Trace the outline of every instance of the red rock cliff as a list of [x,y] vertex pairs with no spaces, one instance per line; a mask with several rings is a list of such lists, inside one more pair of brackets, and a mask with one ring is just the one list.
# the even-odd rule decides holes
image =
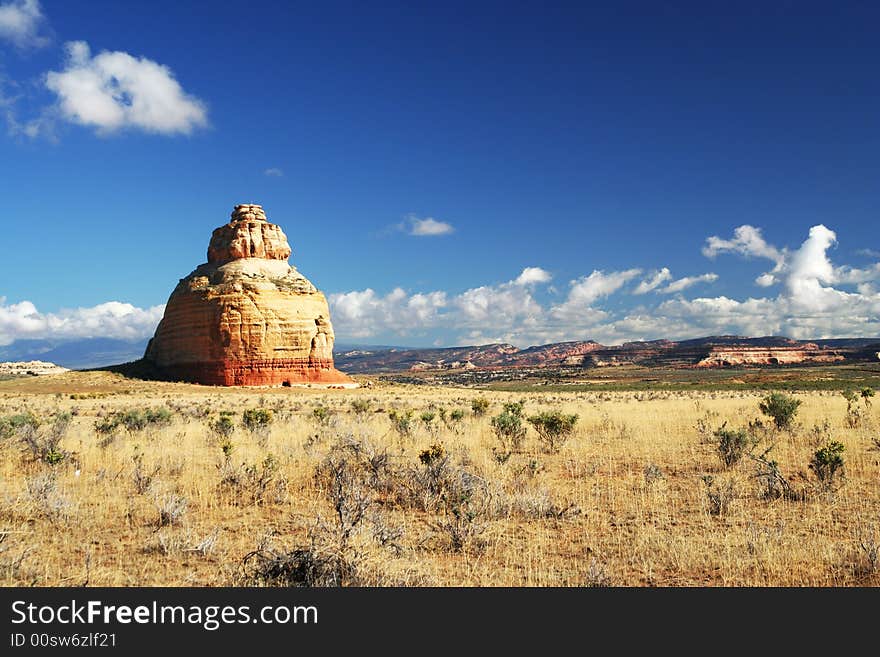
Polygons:
[[240,205],[235,207],[230,223],[214,230],[208,250],[208,261],[179,282],[168,301],[164,316],[147,348],[145,358],[169,378],[212,385],[277,385],[322,384],[353,385],[353,381],[334,367],[332,354],[334,335],[325,296],[287,261],[291,253],[286,236],[279,226],[268,222],[260,205]]

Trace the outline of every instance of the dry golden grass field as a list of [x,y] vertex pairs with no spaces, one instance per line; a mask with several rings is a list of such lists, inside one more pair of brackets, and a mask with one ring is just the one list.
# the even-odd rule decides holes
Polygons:
[[[391,586],[856,586],[880,584],[880,461],[877,402],[860,398],[848,405],[840,392],[793,393],[802,403],[791,429],[779,431],[757,408],[765,392],[583,392],[523,393],[377,383],[357,390],[229,389],[130,380],[104,371],[0,381],[0,584],[50,586],[386,585]],[[554,410],[578,416],[573,432],[555,452],[540,440],[528,417]],[[515,425],[503,441],[492,424],[507,403],[521,401],[525,434],[517,447]],[[833,475],[809,466],[818,449],[834,441],[844,444],[843,465]],[[749,442],[741,459],[729,466],[720,459],[718,428]],[[471,404],[479,398],[489,402],[485,414],[475,414]]]

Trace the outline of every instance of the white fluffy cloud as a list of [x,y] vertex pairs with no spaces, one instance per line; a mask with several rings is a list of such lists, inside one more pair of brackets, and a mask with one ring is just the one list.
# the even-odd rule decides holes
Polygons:
[[49,44],[49,39],[39,33],[46,22],[38,0],[13,0],[0,5],[0,39],[6,39],[20,49],[40,47]]
[[74,339],[78,338],[107,337],[126,339],[138,339],[151,336],[163,315],[165,305],[159,305],[144,309],[125,303],[113,301],[86,308],[65,309],[55,313],[41,313],[30,300],[7,304],[4,297],[0,297],[0,345],[7,345],[19,339],[56,338]]
[[[739,332],[752,335],[781,334],[800,339],[842,336],[880,336],[880,295],[868,282],[880,279],[880,262],[867,269],[857,269],[847,266],[835,267],[827,253],[837,242],[836,233],[822,224],[811,227],[805,240],[797,250],[778,249],[764,242],[757,228],[742,226],[736,229],[733,240],[709,239],[703,253],[711,257],[722,250],[769,259],[775,262],[773,270],[760,276],[756,282],[765,287],[780,284],[781,288],[776,298],[751,298],[741,301],[724,297],[668,301],[657,308],[657,317],[670,317],[687,323],[698,333],[735,329]],[[856,285],[855,292],[839,288],[847,285]],[[742,245],[735,248],[717,247],[732,244]]]
[[[815,225],[799,248],[788,250],[763,244],[764,257],[776,261],[773,284],[779,286],[777,296],[739,299],[727,296],[687,298],[682,293],[694,285],[714,281],[718,277],[712,273],[675,279],[666,267],[645,277],[633,286],[643,272],[637,268],[614,271],[597,271],[570,281],[567,293],[557,302],[548,292],[551,273],[539,267],[527,267],[507,282],[473,287],[457,294],[440,291],[410,293],[399,287],[383,295],[369,288],[328,296],[334,328],[340,340],[399,336],[433,341],[440,332],[449,344],[508,342],[521,346],[568,340],[595,340],[608,344],[663,337],[677,339],[729,333],[757,336],[776,334],[801,339],[835,337],[880,337],[880,295],[874,281],[880,281],[880,262],[861,269],[835,265],[828,256],[837,239],[832,229]],[[150,336],[163,313],[163,306],[141,309],[118,301],[55,313],[40,313],[30,301],[7,305],[0,297],[0,346],[19,338],[103,336],[137,338]],[[657,297],[643,295],[650,291],[675,297],[631,307],[609,298],[649,301]],[[754,248],[717,250],[751,256]]]
[[447,305],[446,292],[408,295],[402,288],[396,288],[384,296],[377,295],[372,289],[368,288],[362,291],[332,294],[327,298],[331,308],[331,316],[335,326],[346,327],[339,334],[349,338],[363,338],[386,332],[394,332],[400,335],[407,335],[411,330],[438,325],[438,312]]
[[618,291],[628,282],[640,274],[641,269],[630,269],[622,271],[606,272],[594,270],[590,275],[571,281],[568,296],[564,302],[551,308],[550,313],[555,319],[575,323],[580,319],[595,313],[593,305],[597,300],[608,296]]
[[95,128],[101,134],[110,134],[127,128],[166,135],[191,133],[196,129],[207,125],[207,109],[202,101],[184,91],[169,68],[144,57],[137,58],[127,53],[104,51],[93,57],[88,44],[82,40],[66,43],[67,59],[64,71],[47,73],[45,80],[47,88],[57,95],[59,116],[71,122]]
[[702,251],[706,257],[713,258],[720,253],[731,252],[738,253],[742,255],[766,258],[778,262],[784,257],[784,253],[764,240],[761,229],[748,225],[743,225],[736,228],[732,239],[727,240],[714,236],[708,237]]
[[276,167],[272,167],[264,170],[264,175],[268,177],[283,177],[284,174],[282,169]]
[[693,286],[702,283],[712,283],[718,279],[718,275],[713,273],[708,273],[697,276],[684,277],[673,281],[657,291],[664,294],[671,294],[680,292]]
[[[710,283],[717,280],[718,276],[713,273],[708,273],[697,276],[690,276],[674,280],[670,270],[666,267],[654,272],[640,282],[632,292],[636,295],[642,295],[652,291],[663,294],[671,294],[680,292],[700,283]],[[661,287],[662,283],[669,283]]]
[[549,282],[552,278],[552,275],[547,271],[539,267],[526,267],[518,277],[513,281],[518,285],[524,285],[541,284]]
[[669,269],[665,267],[654,272],[640,282],[638,286],[633,290],[633,294],[638,295],[646,294],[646,293],[657,289],[664,282],[671,280],[672,275]]
[[[411,295],[399,288],[382,298],[370,290],[330,295],[334,326],[341,337],[370,337],[376,335],[412,336],[441,331],[454,337],[448,343],[469,344],[506,341],[521,346],[566,340],[593,339],[608,344],[656,338],[688,338],[719,334],[764,335],[779,334],[801,339],[832,337],[880,337],[880,295],[873,282],[880,280],[880,262],[860,269],[834,265],[828,254],[836,242],[836,233],[822,225],[812,227],[803,243],[796,249],[778,248],[764,241],[760,229],[745,225],[735,229],[733,239],[709,238],[703,254],[712,257],[727,253],[767,259],[774,263],[766,287],[778,285],[778,296],[740,299],[723,296],[685,299],[683,293],[698,284],[712,283],[719,278],[714,272],[675,279],[668,267],[649,273],[633,286],[629,285],[643,273],[638,267],[616,271],[596,271],[571,281],[565,298],[553,304],[551,295],[540,298],[552,276],[540,267],[529,267],[507,283],[474,287],[452,296],[442,292]],[[658,303],[627,307],[608,302],[608,298],[628,291],[637,298],[649,292],[676,296]]]
[[412,236],[423,237],[438,236],[447,235],[456,232],[454,226],[447,222],[438,220],[431,217],[420,218],[410,213],[404,221],[390,227],[390,231],[400,231]]
[[707,239],[702,251],[706,257],[713,258],[722,253],[734,253],[748,257],[755,257],[768,259],[774,262],[775,266],[772,270],[761,275],[755,281],[759,286],[768,287],[780,281],[776,276],[784,266],[787,255],[786,249],[780,250],[765,241],[760,228],[749,225],[741,225],[735,229],[733,238],[728,240],[723,239],[717,236],[712,236]]

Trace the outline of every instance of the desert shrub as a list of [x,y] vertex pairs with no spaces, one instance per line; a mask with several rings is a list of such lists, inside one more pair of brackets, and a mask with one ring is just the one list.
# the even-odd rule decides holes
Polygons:
[[845,474],[845,464],[843,454],[846,448],[840,441],[831,441],[815,452],[809,464],[809,468],[813,471],[821,486],[827,489],[833,488]]
[[98,439],[98,444],[101,448],[105,448],[112,444],[116,438],[120,423],[119,419],[113,414],[100,416],[96,420],[94,426]]
[[471,405],[471,409],[474,416],[482,416],[486,414],[490,405],[489,401],[486,398],[479,397],[472,400]]
[[46,517],[52,520],[69,519],[73,511],[73,504],[58,490],[56,474],[54,471],[46,471],[26,480],[25,501],[36,514]]
[[16,414],[0,418],[0,440],[12,438],[18,431],[24,427],[31,427],[35,430],[40,426],[41,420],[31,412]]
[[112,435],[119,427],[123,427],[131,436],[148,428],[155,429],[170,425],[173,416],[171,411],[165,407],[158,408],[132,409],[117,411],[96,420],[95,426],[96,432],[104,437],[108,444]]
[[502,413],[491,418],[491,425],[498,440],[503,453],[509,454],[515,451],[519,451],[526,436],[526,428],[523,424],[523,402],[510,402],[504,404]]
[[393,409],[387,414],[392,424],[392,426],[399,436],[403,438],[411,436],[413,428],[413,419],[412,421],[413,411],[410,409],[403,411],[398,411]]
[[246,409],[242,414],[242,426],[251,433],[261,433],[265,434],[274,420],[274,416],[272,410],[261,408],[255,408],[253,409]]
[[738,463],[747,452],[753,448],[755,444],[755,439],[746,428],[732,429],[728,429],[723,426],[715,431],[714,435],[717,441],[717,447],[720,459],[725,467],[730,467]]
[[419,453],[419,461],[426,466],[430,466],[439,462],[447,458],[445,447],[440,443],[435,443]]
[[338,555],[322,551],[315,546],[296,548],[288,552],[278,552],[266,549],[256,550],[246,555],[242,561],[243,579],[245,584],[250,585],[293,587],[326,587],[355,586],[359,583],[356,565],[350,563]]
[[329,424],[332,417],[332,411],[328,408],[323,406],[319,406],[314,408],[312,412],[312,416],[318,424],[322,426],[326,426]]
[[371,401],[368,399],[356,399],[351,401],[351,407],[353,412],[358,415],[362,415],[369,412],[371,405]]
[[211,422],[209,426],[212,433],[221,441],[226,441],[231,437],[235,430],[235,423],[233,419],[233,413],[230,411],[221,411],[217,419]]
[[439,520],[432,524],[433,529],[446,540],[448,549],[456,552],[477,551],[485,547],[481,537],[488,525],[487,519],[489,514],[491,502],[491,492],[486,481],[463,468],[457,468],[450,471],[446,478],[441,507],[443,514]]
[[449,417],[452,422],[457,423],[461,422],[464,417],[465,413],[464,409],[456,408],[450,411]]
[[[374,481],[375,468],[370,466],[371,459],[363,445],[355,440],[341,440],[316,467],[315,480],[322,489],[332,509],[331,517],[325,518],[319,513],[309,533],[310,545],[282,553],[261,549],[246,555],[242,565],[247,569],[245,581],[252,584],[295,586],[359,586],[375,583],[377,573],[369,566],[369,543],[393,542],[393,532],[386,531],[380,515],[368,513],[376,500],[376,494],[371,485]],[[381,526],[379,531],[369,531],[371,524]]]
[[188,499],[174,493],[169,493],[161,497],[157,497],[154,501],[154,504],[158,513],[157,523],[158,527],[161,527],[179,524],[186,513],[188,506]]
[[547,452],[557,453],[573,432],[578,416],[577,414],[565,414],[558,410],[542,412],[528,418],[529,423],[533,426],[537,433],[539,439]]
[[783,430],[790,428],[797,413],[798,408],[802,402],[792,396],[779,392],[773,392],[762,400],[759,404],[760,411],[772,419],[777,429]]
[[424,469],[413,478],[416,484],[416,488],[422,497],[422,507],[427,510],[432,509],[441,499],[448,489],[448,481],[450,473],[450,459],[444,446],[440,443],[435,443],[420,452],[418,458]]
[[709,512],[714,515],[722,515],[728,512],[732,504],[738,497],[738,492],[734,480],[730,479],[720,482],[715,479],[712,475],[706,475],[702,479],[705,486],[705,490],[709,506]]
[[870,407],[870,400],[875,394],[875,390],[869,387],[865,387],[860,391],[860,395],[862,399],[866,406],[866,407]]
[[858,428],[862,425],[865,419],[864,415],[858,404],[861,395],[852,389],[848,389],[841,392],[847,403],[847,408],[845,418],[845,422],[848,427],[853,429]]
[[756,462],[756,471],[754,476],[760,485],[761,497],[767,499],[777,499],[781,497],[792,499],[796,497],[788,480],[780,473],[778,462],[768,457],[776,445],[771,445],[758,456],[749,455],[752,460]]
[[828,419],[824,419],[821,423],[815,423],[809,431],[808,434],[808,443],[815,448],[817,448],[826,443],[830,438],[832,427],[831,423]]
[[244,463],[233,465],[231,458],[233,451],[231,444],[227,443],[223,446],[224,460],[218,467],[220,474],[220,488],[231,492],[237,501],[257,505],[270,501],[278,502],[282,500],[287,491],[288,480],[280,474],[280,462],[271,454],[267,455],[261,462],[252,464]]
[[35,423],[29,419],[20,421],[16,428],[16,432],[26,452],[28,452],[34,461],[39,461],[52,466],[59,464],[69,457],[70,453],[61,448],[60,444],[68,430],[72,417],[70,412],[55,414],[50,423]]
[[137,493],[142,495],[147,493],[151,488],[154,482],[155,478],[161,470],[161,466],[157,465],[152,468],[148,468],[143,461],[143,454],[136,451],[132,458],[134,465],[132,472],[132,481],[134,488]]

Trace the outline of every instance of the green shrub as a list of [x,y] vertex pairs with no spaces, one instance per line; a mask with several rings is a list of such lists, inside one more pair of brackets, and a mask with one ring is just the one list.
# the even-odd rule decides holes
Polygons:
[[329,408],[323,406],[319,406],[312,410],[313,417],[319,424],[324,426],[328,425],[332,416],[332,413]]
[[761,412],[771,418],[777,428],[781,430],[790,428],[798,409],[802,402],[794,397],[778,392],[773,392],[762,400],[759,405]]
[[488,410],[490,404],[488,400],[484,398],[480,397],[472,400],[471,405],[471,409],[474,416],[481,416],[485,415]]
[[845,474],[845,465],[843,455],[845,448],[841,442],[837,441],[831,441],[815,452],[809,464],[809,468],[813,471],[820,483],[827,488],[831,488]]
[[172,412],[163,406],[155,409],[150,408],[142,409],[129,409],[118,411],[98,419],[95,424],[96,431],[105,436],[112,434],[121,426],[130,434],[134,434],[149,428],[168,426],[172,420]]
[[509,453],[520,450],[526,435],[526,428],[523,424],[523,402],[510,402],[504,404],[502,413],[491,418],[491,424],[504,452]]
[[370,411],[371,404],[370,400],[366,399],[356,399],[351,402],[352,411],[358,415],[362,415]]
[[559,409],[540,413],[528,418],[529,422],[537,432],[539,439],[548,451],[556,454],[572,433],[578,418],[578,414],[564,414]]
[[218,418],[209,425],[212,432],[220,439],[227,439],[234,433],[235,425],[231,411],[221,411]]
[[20,428],[28,426],[36,429],[41,425],[41,420],[31,412],[27,412],[22,414],[17,414],[5,417],[0,419],[0,439],[7,439],[15,435]]
[[242,414],[242,426],[252,433],[261,432],[266,432],[274,419],[273,413],[270,409],[257,408],[253,409],[246,409]]
[[464,417],[465,413],[464,409],[456,408],[450,412],[449,417],[452,422],[461,422]]
[[731,467],[740,461],[744,455],[753,448],[756,442],[754,438],[745,428],[733,429],[728,429],[723,426],[717,430],[713,434],[717,440],[717,447],[720,459],[725,467]]
[[388,416],[392,424],[392,426],[401,437],[408,437],[412,434],[413,424],[412,418],[413,412],[411,409],[401,412],[394,410],[389,411]]
[[25,449],[30,452],[33,459],[54,466],[65,460],[71,454],[59,447],[70,425],[72,418],[72,414],[68,412],[59,412],[54,415],[50,424],[44,424],[32,417],[24,416],[18,416],[14,423],[16,425],[15,432]]

